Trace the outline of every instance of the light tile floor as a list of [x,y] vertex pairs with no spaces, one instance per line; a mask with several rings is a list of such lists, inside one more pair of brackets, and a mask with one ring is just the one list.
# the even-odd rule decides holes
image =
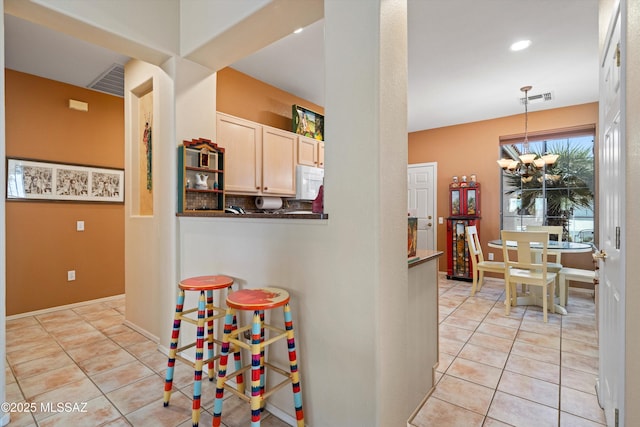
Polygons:
[[[516,307],[507,318],[504,314],[504,286],[502,280],[488,278],[481,292],[470,298],[470,283],[450,280],[440,276],[440,365],[437,372],[438,387],[415,418],[413,425],[417,427],[529,426],[592,427],[606,424],[597,402],[594,386],[598,365],[598,346],[595,329],[594,303],[590,292],[571,290],[567,316],[550,315],[548,324],[544,324],[539,307]],[[166,359],[156,348],[156,344],[123,324],[124,303],[121,299],[7,321],[7,402],[36,402],[37,412],[13,413],[10,426],[62,426],[67,427],[118,426],[189,427],[191,423],[192,372],[186,365],[177,364],[170,407],[163,408],[162,396]],[[249,412],[247,404],[234,397],[226,397],[222,420],[227,427],[249,426]],[[211,425],[215,383],[203,381],[201,426]],[[86,412],[40,411],[40,403],[87,402]],[[285,427],[285,422],[267,413],[263,418],[263,427]]]
[[[173,393],[168,407],[163,407],[163,391],[167,357],[157,350],[156,344],[124,324],[124,297],[112,301],[88,304],[80,307],[7,321],[6,370],[6,400],[15,404],[34,403],[35,411],[13,412],[9,426],[76,427],[110,426],[191,427],[191,416],[193,369],[176,361]],[[249,426],[250,422],[250,405],[226,392],[223,410],[223,425],[227,427]],[[202,409],[200,426],[211,426],[216,383],[203,380],[202,385]],[[262,425],[266,427],[286,427],[286,423],[267,412],[263,414]],[[47,409],[46,404],[55,405],[60,402],[78,403],[67,407]]]
[[595,381],[598,369],[598,345],[593,291],[570,289],[567,315],[550,314],[548,324],[543,323],[541,307],[523,306],[512,308],[510,316],[505,316],[504,301],[504,282],[500,279],[487,279],[481,291],[470,297],[470,283],[451,280],[442,275],[439,282],[440,300],[440,363],[437,370],[436,387],[411,424],[417,427],[445,426],[484,427],[514,426],[519,427],[594,427],[606,424],[595,393]]

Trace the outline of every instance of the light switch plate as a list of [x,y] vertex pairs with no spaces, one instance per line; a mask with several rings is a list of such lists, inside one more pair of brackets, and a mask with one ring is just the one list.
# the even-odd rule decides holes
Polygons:
[[84,221],[77,221],[77,231],[84,231]]

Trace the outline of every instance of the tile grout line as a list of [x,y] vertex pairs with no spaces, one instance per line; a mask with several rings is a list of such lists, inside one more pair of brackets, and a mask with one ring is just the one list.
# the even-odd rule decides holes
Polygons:
[[[561,405],[561,384],[562,362],[562,344],[563,324],[564,318],[560,317],[559,331],[559,361],[558,370],[559,374],[558,381],[558,404],[557,413],[558,425],[560,425],[560,418],[562,410]],[[527,307],[518,325],[517,332],[512,342],[508,357],[511,356],[518,333],[522,330],[521,328],[525,318],[528,307]],[[490,313],[501,300],[504,292],[499,296],[498,296],[492,307],[483,318],[473,332],[477,332],[479,328],[485,321]],[[496,387],[493,391],[492,397],[488,407],[490,408],[497,392],[499,383],[506,369],[506,361],[505,364],[501,370],[500,378]],[[448,317],[452,315],[471,297],[467,296],[459,305],[439,323],[443,323]],[[459,351],[449,366],[442,374],[443,377],[448,371],[450,366],[459,357]],[[521,398],[533,403],[547,406],[549,405],[525,398]],[[538,335],[545,335],[535,331],[529,331],[523,330],[527,332]],[[452,285],[442,294],[444,295],[456,285]],[[488,410],[484,417],[484,423],[488,417]],[[450,402],[447,402],[456,406],[461,407]],[[468,339],[464,344],[468,344]],[[469,410],[469,409],[462,407],[464,409]],[[536,377],[530,377],[536,379]],[[555,409],[557,408],[549,407]]]
[[[492,392],[490,401],[484,414],[478,414],[483,416],[483,425],[486,423],[490,409],[498,390],[498,386],[501,380],[505,370],[509,355],[511,354],[515,340],[515,335],[508,353],[507,359],[501,369],[501,372],[495,387]],[[504,291],[499,294],[491,307],[480,321],[473,331],[473,333],[477,332],[479,328],[484,322],[492,311],[500,301],[504,295]],[[445,321],[448,317],[456,312],[472,296],[468,295],[441,323]],[[459,356],[460,352],[457,353],[451,363],[443,373],[442,378],[446,373],[454,362]],[[521,318],[518,328],[518,332],[520,325],[523,323]],[[481,289],[476,292],[477,296],[481,291]],[[468,408],[460,407],[466,410],[470,410]],[[468,344],[468,338],[464,344]],[[454,403],[448,402],[446,402],[452,404]],[[453,404],[459,407],[461,406]]]

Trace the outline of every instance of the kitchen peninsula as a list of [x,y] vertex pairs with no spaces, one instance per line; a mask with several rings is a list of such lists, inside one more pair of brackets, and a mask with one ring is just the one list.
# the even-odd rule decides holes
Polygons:
[[414,372],[408,385],[411,408],[415,408],[415,412],[409,418],[409,423],[435,387],[435,372],[438,362],[438,322],[439,318],[438,297],[438,258],[444,254],[440,251],[426,250],[418,250],[415,257],[410,258],[408,284],[408,324],[413,326],[412,332],[408,336],[407,362]]

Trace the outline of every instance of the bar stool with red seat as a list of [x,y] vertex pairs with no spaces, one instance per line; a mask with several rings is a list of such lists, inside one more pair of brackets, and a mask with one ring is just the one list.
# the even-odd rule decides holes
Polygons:
[[[208,364],[208,377],[211,382],[214,378],[214,361],[220,358],[220,354],[215,355],[214,347],[216,343],[221,346],[222,342],[214,337],[214,321],[225,316],[226,309],[213,305],[213,291],[226,289],[230,292],[234,281],[231,277],[219,275],[192,277],[181,280],[178,286],[179,290],[174,318],[164,390],[164,407],[168,406],[171,395],[175,362],[176,358],[194,368],[194,378],[192,412],[192,423],[194,427],[198,426],[200,413],[202,369],[204,364]],[[196,340],[178,348],[179,335],[182,321],[197,325]],[[184,310],[185,291],[194,291],[199,292],[198,307]],[[181,355],[182,352],[195,346],[195,364]],[[207,358],[203,359],[205,338],[207,340],[208,352]],[[235,353],[236,365],[240,367],[240,352]],[[237,380],[242,388],[243,379],[241,375]],[[230,328],[236,327],[235,319],[232,319]],[[197,311],[197,318],[187,316]],[[207,326],[206,338],[204,331],[205,322]]]
[[[289,303],[290,298],[288,292],[282,289],[269,287],[256,289],[244,289],[229,294],[226,300],[227,306],[216,390],[216,396],[213,409],[214,416],[212,426],[217,427],[221,425],[223,399],[225,389],[251,404],[251,427],[260,427],[261,414],[266,398],[288,383],[292,384],[294,405],[298,427],[304,427],[304,418],[292,319]],[[264,360],[265,347],[286,337],[289,360],[289,372]],[[231,343],[235,349],[243,348],[251,351],[251,364],[240,368],[228,375],[226,371],[229,351]],[[243,390],[237,389],[226,383],[230,379],[241,374],[251,368],[251,398],[245,395]],[[285,330],[264,323],[264,311],[278,307],[283,307]],[[236,310],[253,311],[253,319],[250,325],[234,329],[233,326]],[[285,380],[265,391],[265,368],[284,376]],[[251,333],[251,343],[249,344],[240,339],[249,329]],[[276,334],[265,339],[265,329]]]

